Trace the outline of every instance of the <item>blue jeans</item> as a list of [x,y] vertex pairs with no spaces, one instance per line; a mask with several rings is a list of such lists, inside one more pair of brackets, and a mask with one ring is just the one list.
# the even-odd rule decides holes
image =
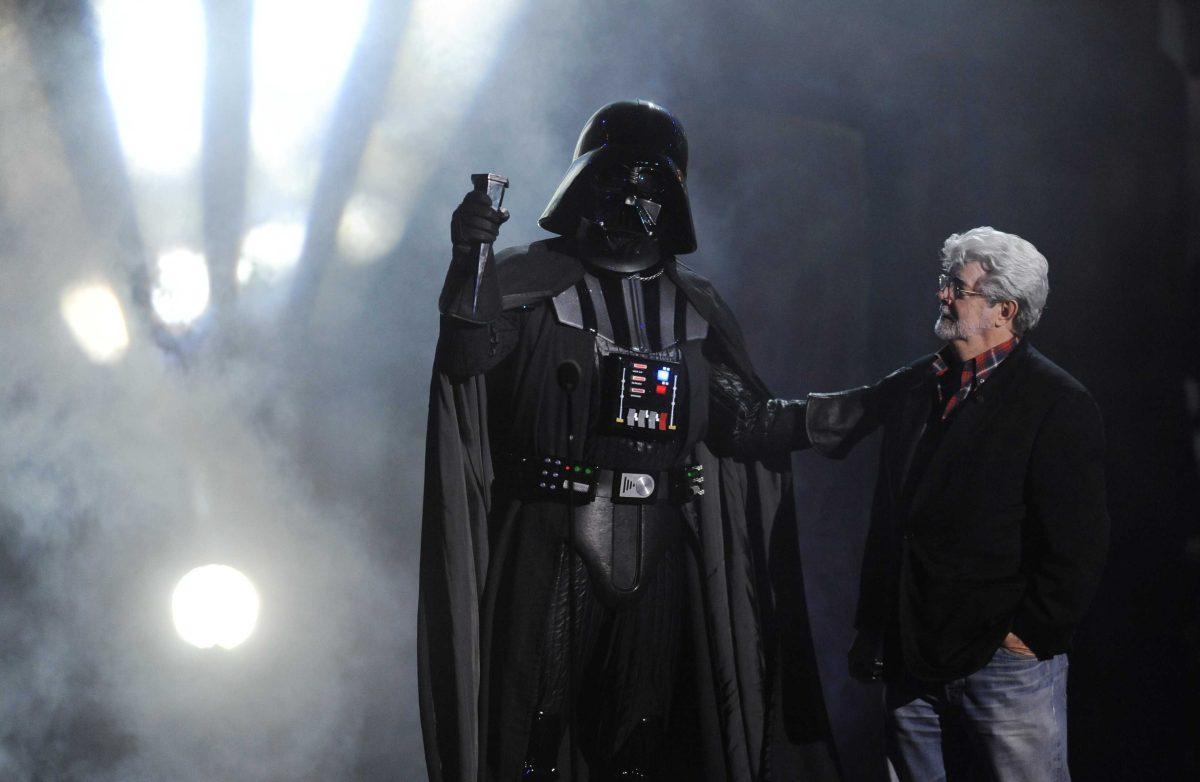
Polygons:
[[985,667],[966,677],[941,684],[927,683],[908,679],[887,685],[887,749],[889,774],[892,782],[916,782],[996,780],[1003,782],[1068,782],[1066,700],[1068,662],[1065,653],[1044,661],[999,648]]

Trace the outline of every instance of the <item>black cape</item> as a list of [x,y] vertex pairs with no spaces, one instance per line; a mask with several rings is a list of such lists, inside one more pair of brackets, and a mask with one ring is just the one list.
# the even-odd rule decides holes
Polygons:
[[[789,455],[763,462],[717,456],[701,441],[693,454],[705,467],[707,494],[683,510],[696,544],[688,569],[693,654],[702,716],[700,728],[706,768],[726,770],[722,778],[734,781],[835,779],[839,776],[811,640],[800,567]],[[488,698],[481,649],[490,619],[486,591],[490,560],[504,557],[504,541],[495,535],[498,519],[513,510],[494,506],[491,489],[494,474],[489,435],[486,375],[453,380],[435,367],[431,383],[426,453],[418,621],[419,694],[428,774],[434,782],[482,782],[487,779],[485,725]],[[496,266],[505,310],[549,299],[583,277],[582,263],[564,252],[563,240],[551,240],[502,252]],[[767,397],[767,390],[750,363],[741,333],[731,312],[708,281],[673,260],[666,271],[710,325],[708,338],[722,341],[722,352],[748,384]]]

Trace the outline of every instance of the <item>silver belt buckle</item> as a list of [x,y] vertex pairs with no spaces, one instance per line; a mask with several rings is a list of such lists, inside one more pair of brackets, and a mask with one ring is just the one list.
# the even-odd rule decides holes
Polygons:
[[654,476],[646,473],[620,472],[615,475],[614,498],[634,503],[648,503],[654,501],[658,487],[657,482]]

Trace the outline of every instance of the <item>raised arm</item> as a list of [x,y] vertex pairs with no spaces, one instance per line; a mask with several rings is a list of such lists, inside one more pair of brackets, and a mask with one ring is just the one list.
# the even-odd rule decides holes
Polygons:
[[457,380],[485,372],[500,362],[515,347],[519,326],[519,314],[502,312],[502,301],[495,260],[490,255],[476,287],[478,253],[480,245],[493,243],[498,236],[499,228],[509,217],[508,211],[493,209],[490,198],[484,193],[471,190],[456,209],[451,218],[452,257],[439,302],[439,309],[442,314],[436,360],[437,368]]

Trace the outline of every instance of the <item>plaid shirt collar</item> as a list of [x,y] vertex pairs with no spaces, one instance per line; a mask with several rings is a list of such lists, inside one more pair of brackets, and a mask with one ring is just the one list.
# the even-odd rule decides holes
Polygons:
[[937,380],[936,386],[938,403],[944,404],[941,420],[947,420],[956,407],[966,400],[974,388],[983,384],[991,373],[1009,356],[1020,340],[1015,337],[963,362],[957,389],[948,394],[946,376],[951,367],[951,349],[948,344],[936,354],[931,368],[932,374]]

